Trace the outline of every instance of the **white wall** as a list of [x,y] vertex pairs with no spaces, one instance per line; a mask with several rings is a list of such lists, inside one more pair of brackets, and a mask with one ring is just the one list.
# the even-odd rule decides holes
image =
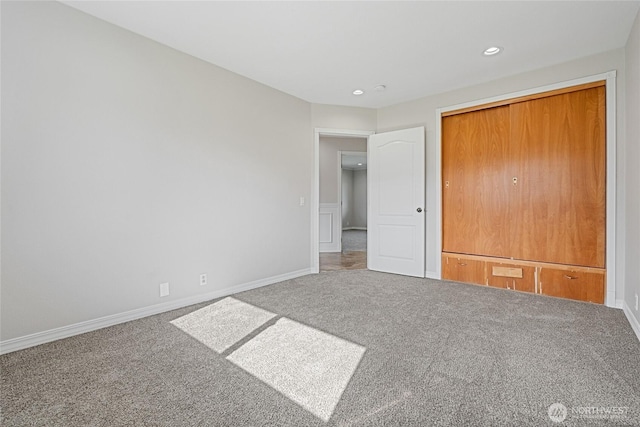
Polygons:
[[440,232],[437,227],[435,214],[440,210],[435,198],[437,191],[438,179],[436,171],[436,151],[439,143],[435,136],[436,109],[524,90],[615,70],[618,72],[617,87],[617,108],[620,113],[617,119],[618,142],[617,167],[617,239],[616,292],[617,298],[621,298],[623,285],[625,281],[625,242],[625,151],[626,147],[624,135],[625,55],[625,49],[619,49],[502,79],[396,105],[378,110],[378,132],[418,126],[426,126],[426,271],[432,273],[437,271],[437,266],[440,261],[440,249],[435,238]]
[[367,227],[367,192],[366,169],[362,170],[358,170],[342,169],[342,177],[341,181],[342,191],[342,229],[356,228],[361,229]]
[[311,114],[312,126],[315,128],[320,128],[346,130],[375,131],[377,124],[377,114],[375,109],[317,104],[311,104]]
[[[226,289],[242,283],[310,269],[310,206],[299,207],[299,196],[311,196],[313,140],[310,104],[159,44],[55,2],[2,2],[2,225],[2,262],[1,341],[161,303]],[[160,300],[158,285],[170,281],[171,295]],[[209,285],[199,286],[199,273],[208,273]]]
[[342,228],[350,227],[351,225],[353,213],[353,203],[354,199],[353,192],[353,170],[346,169],[342,169],[341,184],[341,202],[342,224]]
[[331,137],[321,136],[319,145],[320,183],[320,203],[340,203],[340,196],[338,186],[338,178],[339,166],[338,151],[367,152],[367,138],[353,138]]
[[352,227],[365,228],[367,227],[367,169],[363,170],[353,170],[353,203],[354,207],[352,217]]
[[626,50],[626,74],[627,78],[626,105],[626,191],[626,216],[627,220],[625,232],[626,236],[626,269],[624,295],[627,308],[626,313],[632,315],[635,320],[636,332],[640,339],[640,311],[635,309],[635,295],[640,296],[640,170],[640,117],[640,14],[639,12],[627,43]]

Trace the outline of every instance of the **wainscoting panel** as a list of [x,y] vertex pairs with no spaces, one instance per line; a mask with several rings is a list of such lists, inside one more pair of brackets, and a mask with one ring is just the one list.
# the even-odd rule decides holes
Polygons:
[[339,228],[340,224],[339,218],[340,212],[339,204],[335,203],[320,203],[319,222],[319,252],[340,252],[341,248],[340,240],[341,232]]

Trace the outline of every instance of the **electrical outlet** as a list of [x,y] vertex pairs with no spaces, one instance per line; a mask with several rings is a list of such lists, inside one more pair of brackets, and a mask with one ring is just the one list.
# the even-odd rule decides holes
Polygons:
[[638,294],[635,294],[635,310],[638,311],[639,309],[639,298]]
[[200,285],[202,286],[207,285],[207,274],[201,274],[200,277]]
[[169,284],[168,282],[166,283],[161,283],[159,287],[160,291],[160,297],[164,297],[169,295]]
[[299,201],[299,205],[302,206],[306,205],[305,204],[305,197],[303,196],[301,196]]

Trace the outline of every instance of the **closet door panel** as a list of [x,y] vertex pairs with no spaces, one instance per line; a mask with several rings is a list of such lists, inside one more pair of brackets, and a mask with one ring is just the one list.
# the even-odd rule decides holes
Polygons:
[[603,86],[529,101],[511,104],[511,141],[512,159],[510,172],[517,181],[511,181],[511,236],[513,243],[510,256],[520,259],[603,268],[605,263],[605,165],[605,92]]
[[443,216],[443,251],[504,257],[509,255],[508,199],[510,190],[507,178],[507,169],[510,132],[509,125],[509,106],[504,106],[445,117],[442,121],[442,136]]

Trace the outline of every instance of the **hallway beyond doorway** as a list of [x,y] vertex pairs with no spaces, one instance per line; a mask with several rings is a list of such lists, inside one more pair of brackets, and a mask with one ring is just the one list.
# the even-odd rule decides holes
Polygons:
[[351,270],[362,270],[367,269],[367,242],[366,240],[367,234],[366,230],[344,230],[342,233],[342,252],[330,253],[320,253],[320,271]]
[[320,271],[353,270],[367,270],[367,255],[366,251],[355,251],[357,252],[335,253],[320,253]]
[[342,252],[365,251],[366,253],[367,247],[367,230],[344,230],[342,233]]

